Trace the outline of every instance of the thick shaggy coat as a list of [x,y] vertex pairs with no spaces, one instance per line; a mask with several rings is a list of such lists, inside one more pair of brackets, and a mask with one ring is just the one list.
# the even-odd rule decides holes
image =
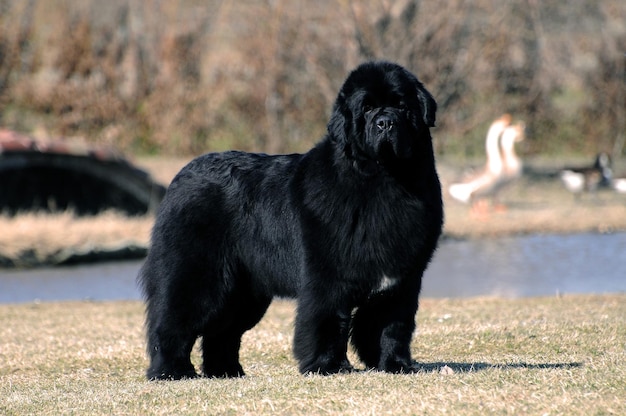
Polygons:
[[197,337],[202,337],[202,375],[209,377],[230,377],[245,374],[238,359],[242,334],[259,322],[274,297],[297,297],[297,311],[293,349],[302,373],[332,374],[353,369],[346,356],[349,339],[365,366],[387,372],[411,372],[414,368],[410,349],[423,273],[431,259],[441,233],[443,218],[441,192],[429,129],[435,122],[436,102],[414,75],[394,63],[373,62],[360,65],[350,74],[339,92],[328,126],[328,133],[309,153],[274,156],[240,152],[210,153],[194,159],[175,176],[158,211],[150,251],[138,278],[147,302],[147,335],[150,364],[147,374],[148,379],[175,379],[197,376],[189,356]]

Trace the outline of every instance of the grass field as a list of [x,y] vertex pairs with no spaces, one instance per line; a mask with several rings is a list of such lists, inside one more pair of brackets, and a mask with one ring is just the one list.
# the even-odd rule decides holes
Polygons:
[[[299,375],[291,353],[293,304],[284,300],[274,303],[261,323],[245,335],[242,348],[242,363],[248,375],[244,378],[227,380],[203,379],[174,382],[146,382],[143,375],[147,362],[144,351],[142,305],[138,302],[77,302],[0,305],[0,415],[113,414],[303,414],[343,414],[358,415],[399,414],[442,414],[465,415],[500,414],[562,415],[626,415],[626,295],[604,295],[522,299],[423,300],[417,317],[418,330],[413,343],[413,355],[422,366],[418,374],[402,375],[364,372],[326,377]],[[200,358],[194,350],[194,361],[197,366]]]

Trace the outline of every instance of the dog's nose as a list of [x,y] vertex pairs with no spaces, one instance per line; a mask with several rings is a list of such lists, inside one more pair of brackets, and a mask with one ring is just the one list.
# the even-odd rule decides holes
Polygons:
[[392,119],[389,116],[383,115],[379,117],[378,117],[376,121],[376,126],[382,131],[387,131],[392,129],[394,124]]

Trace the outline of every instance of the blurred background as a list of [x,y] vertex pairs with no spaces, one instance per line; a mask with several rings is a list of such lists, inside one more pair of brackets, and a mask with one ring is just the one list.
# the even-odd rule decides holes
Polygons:
[[[194,156],[207,152],[234,149],[272,153],[306,151],[323,136],[336,93],[350,70],[366,59],[387,59],[403,64],[417,75],[438,101],[437,128],[432,130],[446,207],[445,236],[426,278],[425,296],[530,295],[624,292],[623,254],[626,249],[626,146],[626,2],[622,0],[436,0],[299,0],[0,0],[0,273],[4,290],[0,302],[68,298],[139,298],[134,279],[148,247],[154,209],[173,175]],[[518,135],[494,134],[495,156],[505,168],[498,176],[487,170],[489,186],[475,199],[467,170],[485,163],[486,134],[494,120],[512,120],[524,128]],[[64,268],[58,265],[126,259],[134,260]],[[127,202],[144,194],[141,210]],[[491,204],[481,209],[482,196]]]
[[484,155],[484,134],[493,118],[507,111],[525,120],[527,136],[523,151],[526,156],[564,154],[593,155],[602,150],[617,159],[623,156],[626,125],[626,2],[619,0],[543,0],[348,1],[226,0],[130,0],[0,0],[0,126],[38,136],[77,136],[133,154],[192,155],[231,148],[269,152],[305,151],[323,135],[332,103],[348,71],[363,60],[383,58],[401,63],[414,71],[436,98],[440,108],[435,136],[438,155],[467,158]]

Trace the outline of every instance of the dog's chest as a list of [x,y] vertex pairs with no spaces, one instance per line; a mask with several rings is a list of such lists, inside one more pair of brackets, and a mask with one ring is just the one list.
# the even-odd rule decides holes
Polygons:
[[398,278],[393,278],[384,274],[383,274],[378,281],[371,294],[377,294],[385,292],[391,290],[396,286],[398,282]]

